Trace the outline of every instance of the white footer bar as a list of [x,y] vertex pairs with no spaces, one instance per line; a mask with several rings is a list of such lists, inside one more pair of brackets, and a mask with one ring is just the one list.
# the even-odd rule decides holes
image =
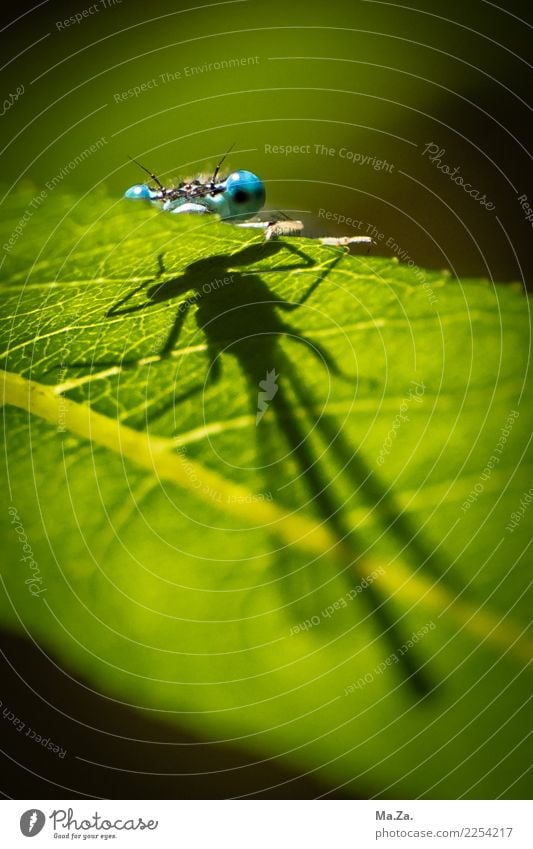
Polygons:
[[[45,847],[76,844],[104,846],[203,849],[323,849],[381,847],[405,847],[411,849],[471,847],[500,847],[504,849],[529,849],[533,844],[530,803],[522,801],[349,801],[331,800],[293,801],[279,800],[219,801],[144,800],[20,801],[7,800],[0,803],[0,823],[1,845],[9,848],[21,846]],[[34,836],[35,844],[27,842]]]

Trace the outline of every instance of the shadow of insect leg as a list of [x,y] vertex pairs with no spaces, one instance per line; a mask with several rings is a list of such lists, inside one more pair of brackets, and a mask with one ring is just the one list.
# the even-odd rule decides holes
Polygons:
[[[450,565],[440,551],[424,540],[420,531],[398,503],[395,495],[363,457],[355,446],[349,443],[335,418],[327,414],[322,414],[316,424],[317,433],[326,447],[329,456],[336,459],[337,465],[351,481],[356,496],[376,513],[379,520],[396,539],[416,567],[421,566],[437,580],[445,580],[450,587],[458,592],[462,589],[450,575]],[[288,360],[283,366],[291,381],[291,387],[301,407],[314,419],[320,406],[314,400],[311,393],[302,385],[298,375]]]
[[[312,296],[315,291],[326,278],[345,255],[345,251],[338,251],[331,262],[321,268],[315,279],[301,298],[296,302],[282,302],[279,304],[280,308],[286,311],[292,311],[305,304],[308,299]],[[305,253],[291,246],[291,251],[307,257]]]
[[105,313],[106,317],[110,317],[128,314],[139,311],[149,305],[149,302],[124,309],[121,308],[150,284],[158,280],[165,272],[163,261],[163,254],[158,254],[158,268],[155,277],[147,279],[112,306]]
[[325,365],[330,372],[353,385],[354,381],[353,375],[345,373],[338,365],[334,357],[317,341],[295,332],[287,325],[286,332],[288,337],[292,341],[305,345],[307,349],[313,353],[321,364]]
[[[323,473],[321,465],[317,463],[307,437],[309,431],[294,415],[284,389],[280,382],[274,406],[279,425],[290,447],[293,459],[296,461],[313,501],[313,505],[321,520],[327,523],[347,551],[347,572],[356,584],[361,576],[355,571],[360,552],[360,544],[355,532],[343,515],[343,506],[337,504],[335,496],[331,489],[329,477]],[[389,612],[387,599],[381,597],[373,584],[369,583],[363,595],[374,618],[380,635],[387,640],[394,653],[404,642],[404,636],[394,617]],[[433,687],[417,658],[415,650],[400,656],[399,664],[411,689],[421,698],[427,696]],[[283,363],[284,374],[289,374]],[[293,380],[288,378],[293,391]]]

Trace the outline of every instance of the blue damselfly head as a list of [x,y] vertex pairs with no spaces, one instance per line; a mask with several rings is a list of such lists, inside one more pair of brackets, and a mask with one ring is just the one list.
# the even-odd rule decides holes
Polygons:
[[223,218],[248,218],[258,213],[264,205],[266,196],[264,184],[258,176],[247,170],[239,170],[231,173],[226,179],[223,196],[224,206]]

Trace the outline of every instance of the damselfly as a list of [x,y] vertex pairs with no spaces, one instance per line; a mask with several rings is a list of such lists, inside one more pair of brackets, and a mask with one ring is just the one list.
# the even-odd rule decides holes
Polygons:
[[[225,177],[219,177],[221,167],[227,155],[226,153],[216,167],[211,177],[207,179],[196,178],[189,181],[180,182],[176,187],[165,187],[157,176],[134,159],[131,159],[150,176],[156,187],[152,187],[145,183],[131,186],[125,193],[125,197],[129,199],[149,201],[163,211],[173,214],[192,214],[196,215],[215,214],[223,221],[229,222],[240,228],[262,229],[267,241],[283,236],[301,236],[304,228],[303,222],[287,218],[262,221],[256,216],[265,205],[266,195],[264,183],[257,175],[247,170],[235,170]],[[345,236],[343,237],[321,237],[317,240],[324,245],[345,246],[352,244],[372,245],[372,238],[365,236]]]

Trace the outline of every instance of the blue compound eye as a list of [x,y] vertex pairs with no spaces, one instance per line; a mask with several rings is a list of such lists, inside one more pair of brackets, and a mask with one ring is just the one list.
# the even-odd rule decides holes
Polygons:
[[240,170],[230,174],[227,179],[224,193],[224,197],[227,203],[229,213],[228,217],[240,217],[245,218],[253,216],[263,207],[266,195],[264,185],[260,178],[248,171]]
[[125,198],[132,199],[138,199],[151,200],[156,194],[147,185],[143,184],[138,184],[129,188],[125,193]]

